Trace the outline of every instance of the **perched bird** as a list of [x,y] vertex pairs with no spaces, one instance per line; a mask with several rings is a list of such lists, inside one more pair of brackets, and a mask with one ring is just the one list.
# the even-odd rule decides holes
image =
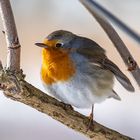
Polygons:
[[92,107],[94,103],[98,103],[105,100],[107,98],[113,97],[114,98],[120,100],[120,98],[113,89],[114,83],[114,75],[118,81],[129,91],[133,92],[134,88],[129,80],[112,61],[108,59],[105,53],[105,50],[92,40],[85,37],[82,37],[65,30],[59,30],[51,33],[45,38],[43,43],[36,43],[37,46],[42,47],[42,58],[41,77],[44,86],[47,91],[52,95],[63,102],[69,104],[78,108],[87,108]]

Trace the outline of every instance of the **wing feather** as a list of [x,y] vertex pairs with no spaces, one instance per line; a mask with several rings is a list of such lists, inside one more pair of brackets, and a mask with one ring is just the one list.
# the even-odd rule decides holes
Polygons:
[[83,44],[83,47],[81,47],[77,48],[77,52],[82,55],[89,59],[89,61],[96,64],[101,66],[103,68],[109,70],[114,74],[116,78],[124,87],[125,88],[129,91],[134,92],[134,88],[131,83],[129,79],[127,77],[119,68],[119,67],[110,60],[109,60],[105,54],[105,53],[104,49],[99,46],[96,42],[92,41],[92,44],[91,41],[90,39],[90,43],[87,44],[91,44],[90,45],[85,47],[85,45],[88,43],[86,41],[84,46]]

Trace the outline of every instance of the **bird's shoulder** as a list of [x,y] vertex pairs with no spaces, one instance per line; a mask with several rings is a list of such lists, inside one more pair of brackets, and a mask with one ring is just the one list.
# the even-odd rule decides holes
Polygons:
[[77,52],[81,54],[90,59],[90,58],[94,59],[92,58],[99,58],[97,57],[101,58],[106,56],[105,53],[106,52],[99,44],[92,40],[84,37],[80,37],[79,40],[80,44],[78,48],[77,47]]

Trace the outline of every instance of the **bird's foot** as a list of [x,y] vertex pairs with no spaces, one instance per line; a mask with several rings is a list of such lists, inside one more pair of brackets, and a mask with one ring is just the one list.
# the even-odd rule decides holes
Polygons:
[[88,131],[93,124],[93,120],[95,120],[93,118],[94,116],[92,112],[88,117],[89,121],[88,123],[86,133]]
[[64,103],[64,107],[67,111],[69,109],[73,110],[73,107],[69,104]]
[[91,128],[92,125],[93,127],[94,114],[93,115],[94,106],[92,104],[92,109],[90,115],[88,116],[89,120],[89,121],[86,132]]

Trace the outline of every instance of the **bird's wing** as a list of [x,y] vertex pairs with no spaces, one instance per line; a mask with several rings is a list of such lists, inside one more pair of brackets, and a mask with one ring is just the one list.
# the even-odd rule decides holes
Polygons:
[[134,92],[134,88],[131,83],[129,79],[127,78],[125,74],[123,74],[116,64],[115,64],[110,60],[109,60],[105,54],[105,52],[97,43],[93,42],[92,41],[92,46],[90,42],[90,46],[86,47],[81,47],[77,49],[77,53],[81,54],[82,55],[88,59],[89,59],[90,62],[94,64],[98,65],[102,68],[109,70],[113,73],[114,73],[114,74],[116,78],[124,87],[125,88],[129,91]]

